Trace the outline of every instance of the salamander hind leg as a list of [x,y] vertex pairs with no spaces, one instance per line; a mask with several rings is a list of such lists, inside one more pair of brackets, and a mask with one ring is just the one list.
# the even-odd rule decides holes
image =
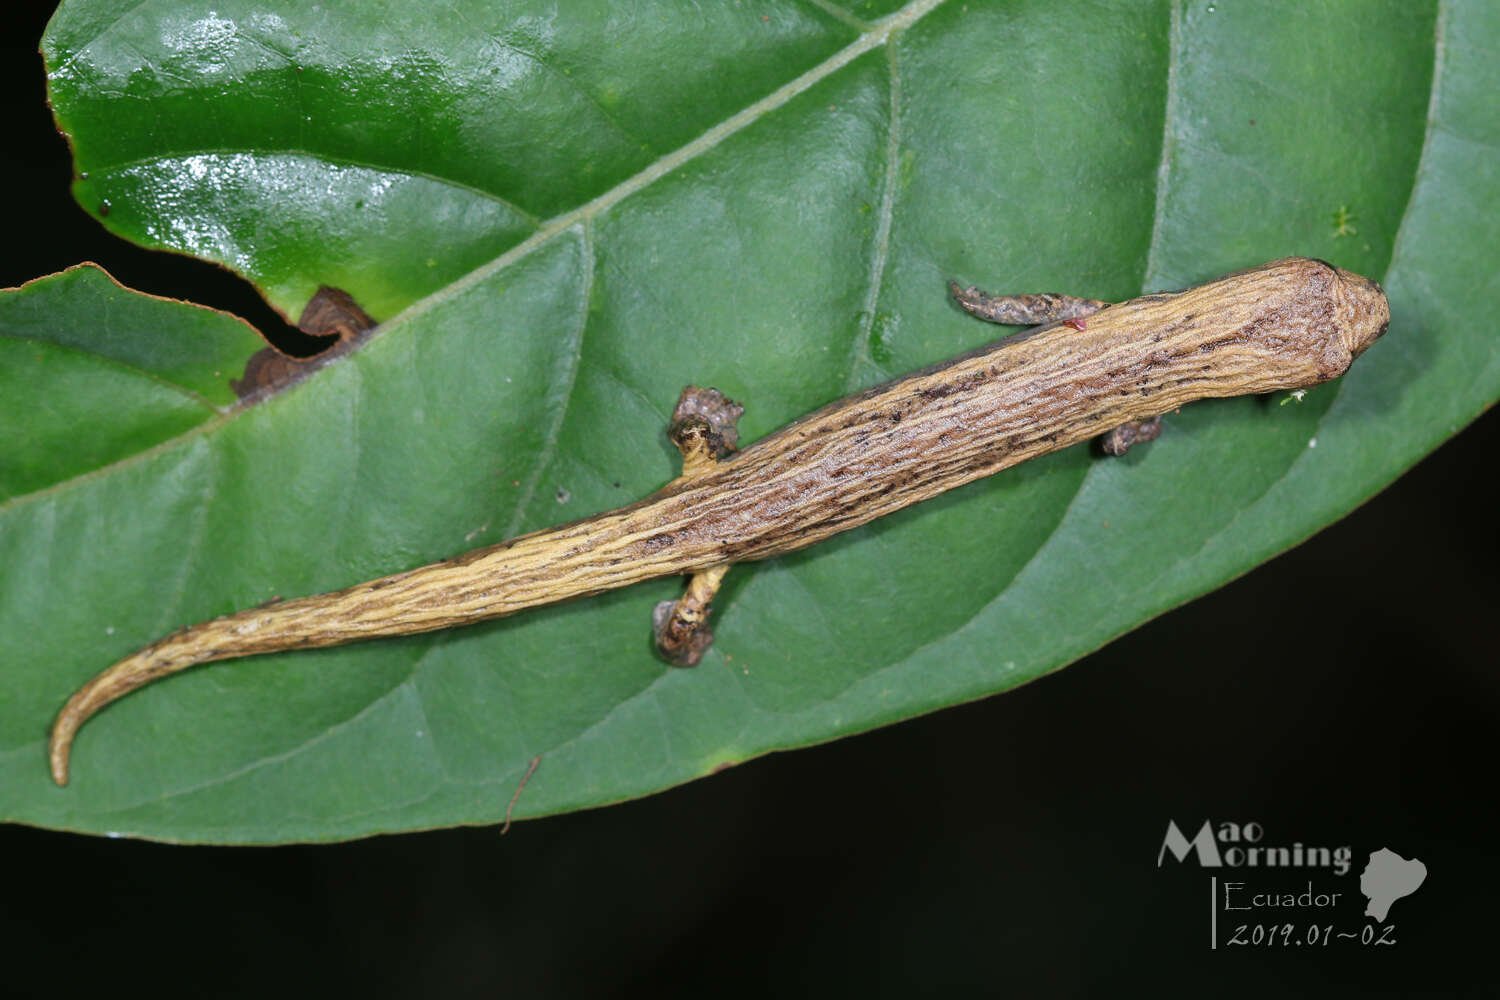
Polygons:
[[[695,478],[713,470],[720,459],[737,449],[737,422],[744,408],[717,390],[687,386],[680,397],[667,434],[683,456],[682,478]],[[669,662],[678,666],[696,666],[713,641],[713,633],[708,624],[712,599],[729,567],[727,563],[705,569],[691,575],[683,596],[674,601],[660,602],[653,611],[653,629],[657,651]]]

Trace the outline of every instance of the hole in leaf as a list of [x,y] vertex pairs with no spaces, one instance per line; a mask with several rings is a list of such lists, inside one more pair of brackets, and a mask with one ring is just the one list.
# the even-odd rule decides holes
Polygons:
[[321,286],[308,303],[298,321],[298,330],[319,349],[312,356],[294,357],[273,346],[260,350],[248,360],[242,378],[229,380],[231,387],[240,399],[275,392],[309,373],[330,359],[352,348],[377,324],[346,291],[329,286]]
[[334,341],[305,334],[270,306],[247,280],[212,263],[172,253],[143,249],[111,234],[74,201],[70,186],[74,168],[68,144],[57,130],[47,103],[45,70],[37,46],[54,4],[24,5],[6,15],[9,28],[0,39],[0,89],[11,95],[7,155],[0,159],[0,182],[7,191],[21,193],[12,202],[12,233],[25,235],[10,242],[10,252],[0,255],[0,287],[17,287],[34,278],[59,272],[84,261],[96,262],[126,287],[160,296],[201,304],[243,317],[285,356],[308,357],[327,349]]

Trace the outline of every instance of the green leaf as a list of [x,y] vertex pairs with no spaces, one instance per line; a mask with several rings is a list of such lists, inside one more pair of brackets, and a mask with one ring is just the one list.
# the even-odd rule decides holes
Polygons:
[[[1500,344],[1483,323],[1496,287],[1499,13],[1491,3],[919,3],[903,8],[789,4],[538,8],[483,3],[275,4],[68,1],[44,40],[57,116],[76,144],[79,200],[123,236],[227,262],[294,314],[320,283],[344,288],[384,324],[363,346],[287,391],[81,473],[59,452],[55,485],[0,504],[0,797],[6,817],[57,827],[220,843],[322,839],[499,819],[533,756],[543,758],[515,808],[524,817],[647,794],[761,753],[832,738],[1025,683],[1296,543],[1383,486],[1500,395]],[[978,345],[992,335],[946,302],[943,280],[1122,299],[1293,253],[1320,256],[1385,282],[1393,305],[1392,331],[1342,378],[1286,408],[1257,398],[1200,404],[1171,416],[1161,440],[1112,462],[1076,448],[1009,471],[784,559],[734,569],[715,608],[717,643],[698,670],[670,669],[649,652],[649,609],[681,587],[670,579],[454,632],[218,664],[159,683],[114,705],[82,730],[68,789],[49,785],[42,743],[52,715],[74,687],[115,659],[181,625],[282,596],[329,590],[637,499],[675,474],[662,428],[683,383],[714,385],[746,403],[746,441],[844,393]],[[24,404],[2,397],[6,426],[20,426]]]
[[237,397],[230,384],[264,343],[246,322],[217,311],[144,295],[121,287],[95,265],[81,265],[0,294],[0,398],[5,400],[11,430],[0,456],[0,501],[27,494],[145,451],[227,411]]
[[73,138],[79,174],[74,193],[83,206],[129,240],[218,260],[257,282],[273,305],[294,318],[320,283],[345,289],[380,320],[448,284],[538,231],[545,221],[602,195],[777,87],[834,55],[857,35],[854,29],[815,8],[786,3],[770,17],[754,4],[586,4],[457,2],[381,4],[344,0],[314,5],[243,0],[209,3],[117,1],[63,4],[43,45],[58,122]]

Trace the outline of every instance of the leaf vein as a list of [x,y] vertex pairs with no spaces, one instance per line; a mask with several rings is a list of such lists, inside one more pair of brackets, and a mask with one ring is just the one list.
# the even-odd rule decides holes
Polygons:
[[69,344],[0,332],[0,338],[79,356],[93,362],[112,367],[151,382],[216,415],[226,412],[227,408],[218,407],[195,391],[157,373],[122,360]]
[[555,396],[557,411],[538,451],[531,471],[516,498],[514,513],[506,529],[505,538],[514,537],[523,522],[542,476],[552,463],[569,408],[582,360],[584,339],[588,325],[594,282],[595,258],[591,226],[586,221],[580,226],[581,268],[583,282],[579,297],[579,315],[573,331],[563,347],[563,354],[566,364]]
[[893,40],[887,42],[889,78],[889,107],[884,175],[876,229],[867,276],[867,288],[860,328],[852,344],[845,386],[846,393],[858,387],[860,367],[872,362],[870,343],[874,331],[876,314],[882,290],[884,269],[888,258],[901,138],[900,129],[900,82],[896,47]]
[[1165,103],[1162,132],[1162,143],[1155,186],[1153,219],[1141,284],[1142,292],[1160,279],[1160,255],[1167,196],[1175,144],[1173,126],[1176,119],[1178,88],[1177,72],[1182,50],[1181,29],[1181,0],[1172,0],[1170,7],[1169,45]]

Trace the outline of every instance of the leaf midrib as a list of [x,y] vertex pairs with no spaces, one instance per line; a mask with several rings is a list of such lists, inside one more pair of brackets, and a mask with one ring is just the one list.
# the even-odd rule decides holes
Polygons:
[[[919,0],[870,25],[866,33],[817,65],[686,143],[579,207],[548,220],[536,232],[497,257],[446,286],[412,303],[391,319],[373,329],[362,343],[361,348],[446,302],[547,245],[580,223],[589,223],[602,212],[709,151],[868,52],[886,43],[891,37],[904,31],[949,0]],[[42,499],[118,470],[213,431],[249,408],[239,405],[189,431],[142,451],[63,482],[0,503],[0,516],[12,507]],[[362,348],[329,360],[321,368],[329,368],[362,353]],[[292,385],[287,392],[316,381],[321,372]],[[284,392],[256,404],[270,406]],[[127,12],[111,24],[117,23],[132,12]],[[132,11],[150,1],[143,0]]]

